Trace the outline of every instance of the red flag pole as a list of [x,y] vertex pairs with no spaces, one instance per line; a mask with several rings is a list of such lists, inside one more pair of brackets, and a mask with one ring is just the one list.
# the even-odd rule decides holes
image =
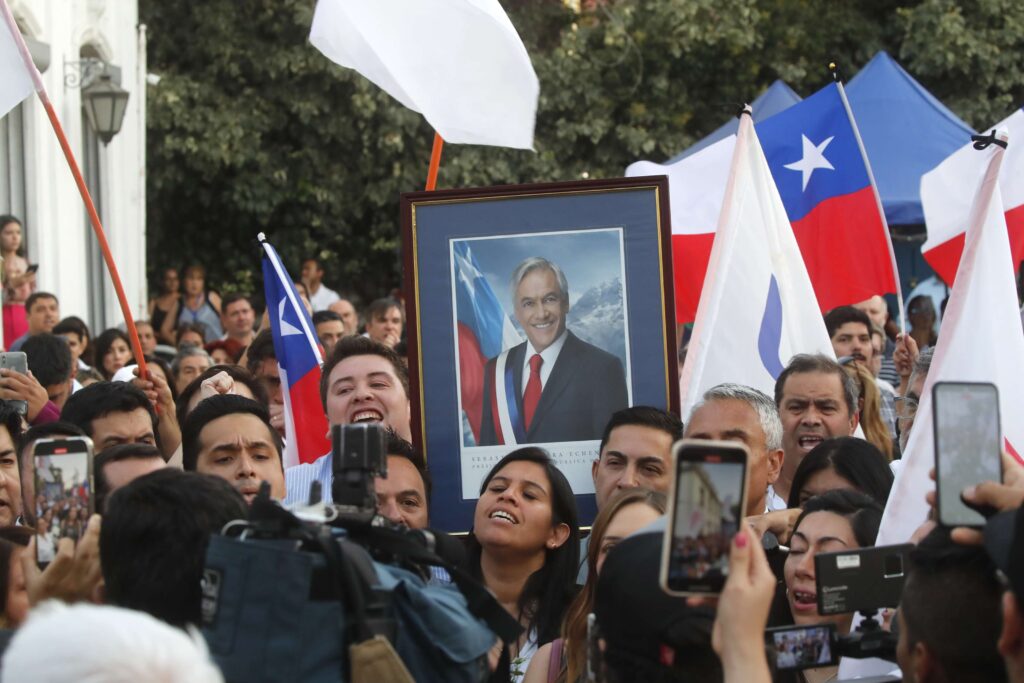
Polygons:
[[62,127],[47,93],[40,74],[35,66],[28,49],[5,0],[0,0],[0,6],[6,23],[16,43],[25,65],[33,81],[36,92],[43,105],[60,145],[86,207],[90,222],[98,241],[115,289],[125,321],[133,352],[139,368],[139,376],[143,378],[147,377],[147,369],[138,334],[122,283],[95,206]]
[[439,133],[435,132],[434,137],[425,190],[430,191],[435,190],[438,173],[441,157],[444,142]]

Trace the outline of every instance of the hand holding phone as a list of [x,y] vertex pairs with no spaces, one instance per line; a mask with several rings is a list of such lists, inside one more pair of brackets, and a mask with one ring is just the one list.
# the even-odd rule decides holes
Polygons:
[[937,382],[932,389],[936,476],[936,496],[940,523],[947,526],[978,527],[985,523],[985,511],[966,504],[961,496],[966,488],[988,481],[1002,482],[1001,459],[1002,441],[997,387],[990,383]]
[[662,556],[661,586],[667,593],[675,595],[720,594],[729,570],[728,561],[731,541],[742,523],[746,497],[748,450],[741,443],[695,440],[681,440],[673,449],[675,469]]
[[90,517],[94,510],[93,445],[89,437],[73,437],[65,439],[40,439],[33,444],[32,459],[34,470],[35,500],[37,519],[36,559],[42,567],[54,560],[61,539],[68,538],[76,542],[83,536]]

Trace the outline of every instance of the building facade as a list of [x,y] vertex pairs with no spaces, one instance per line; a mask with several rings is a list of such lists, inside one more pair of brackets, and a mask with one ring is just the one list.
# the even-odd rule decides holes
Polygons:
[[[138,0],[7,0],[25,38],[97,207],[132,310],[136,316],[144,316],[147,302],[145,247],[146,221],[145,196],[146,28],[138,23]],[[38,264],[37,290],[55,293],[60,298],[62,316],[76,315],[87,321],[94,333],[123,322],[121,311],[80,195],[42,105],[34,94],[0,121],[0,214],[10,213],[23,220],[25,254],[30,263]],[[90,125],[83,108],[83,92],[103,74],[130,94],[120,132],[105,145]]]

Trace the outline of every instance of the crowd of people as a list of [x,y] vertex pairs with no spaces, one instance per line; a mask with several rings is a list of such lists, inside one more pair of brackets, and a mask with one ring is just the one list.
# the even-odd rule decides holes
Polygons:
[[[899,459],[912,430],[936,338],[925,334],[894,335],[883,298],[829,311],[824,320],[837,357],[796,355],[778,376],[773,397],[740,383],[715,386],[683,417],[648,405],[618,409],[605,426],[591,470],[598,514],[589,530],[582,528],[573,487],[543,447],[510,448],[481,481],[464,566],[524,628],[518,641],[497,644],[488,661],[492,681],[833,681],[835,664],[777,673],[774,659],[823,661],[822,646],[793,636],[782,649],[766,647],[766,627],[835,624],[838,633],[850,631],[853,614],[819,614],[815,555],[874,546]],[[117,327],[94,334],[80,317],[62,317],[56,294],[34,290],[33,271],[17,259],[21,224],[7,216],[0,230],[5,279],[4,324],[7,348],[26,352],[29,373],[0,370],[0,619],[8,643],[0,680],[77,680],[85,669],[134,671],[132,680],[221,680],[200,637],[201,583],[208,538],[243,517],[263,487],[286,506],[304,504],[315,481],[330,502],[333,455],[288,469],[281,458],[288,435],[281,380],[268,323],[251,296],[212,292],[201,266],[164,269],[146,321],[136,322],[148,371],[141,377],[126,333]],[[897,657],[904,681],[1024,681],[1024,526],[1017,523],[1024,498],[1024,467],[1006,455],[1003,480],[966,490],[965,500],[1001,511],[985,529],[946,529],[922,518],[902,599],[883,619],[898,635]],[[432,473],[412,440],[409,373],[405,358],[404,307],[398,298],[381,298],[362,309],[326,287],[320,261],[304,260],[297,285],[324,351],[320,395],[330,425],[376,422],[387,428],[387,476],[375,479],[378,515],[396,525],[425,530],[431,518]],[[739,506],[746,521],[717,548],[728,556],[728,577],[718,597],[674,597],[661,590],[658,575],[666,510],[673,476],[672,445],[683,437],[741,442],[749,451],[746,498]],[[88,436],[94,446],[91,518],[76,496],[57,499],[39,486],[33,454],[37,441]],[[23,330],[14,314],[8,331],[8,306],[24,308]],[[69,645],[54,658],[53,642],[67,637]]]

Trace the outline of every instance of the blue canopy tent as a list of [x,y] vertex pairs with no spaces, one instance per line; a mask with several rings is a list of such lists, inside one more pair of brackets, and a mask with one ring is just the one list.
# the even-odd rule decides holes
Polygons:
[[[974,131],[907,73],[888,53],[881,51],[874,56],[846,86],[848,97],[872,167],[889,226],[924,224],[920,195],[920,178],[969,140]],[[921,255],[919,239],[895,239],[893,244],[904,292],[908,292],[934,274]]]
[[[783,80],[776,80],[752,102],[753,115],[754,121],[761,121],[788,108],[802,99]],[[734,117],[713,132],[665,163],[669,164],[677,162],[718,141],[736,133],[738,129],[738,119]]]
[[889,225],[924,224],[919,188],[921,176],[969,141],[974,131],[925,89],[885,52],[881,51],[874,56],[846,86],[847,94],[874,173]]

